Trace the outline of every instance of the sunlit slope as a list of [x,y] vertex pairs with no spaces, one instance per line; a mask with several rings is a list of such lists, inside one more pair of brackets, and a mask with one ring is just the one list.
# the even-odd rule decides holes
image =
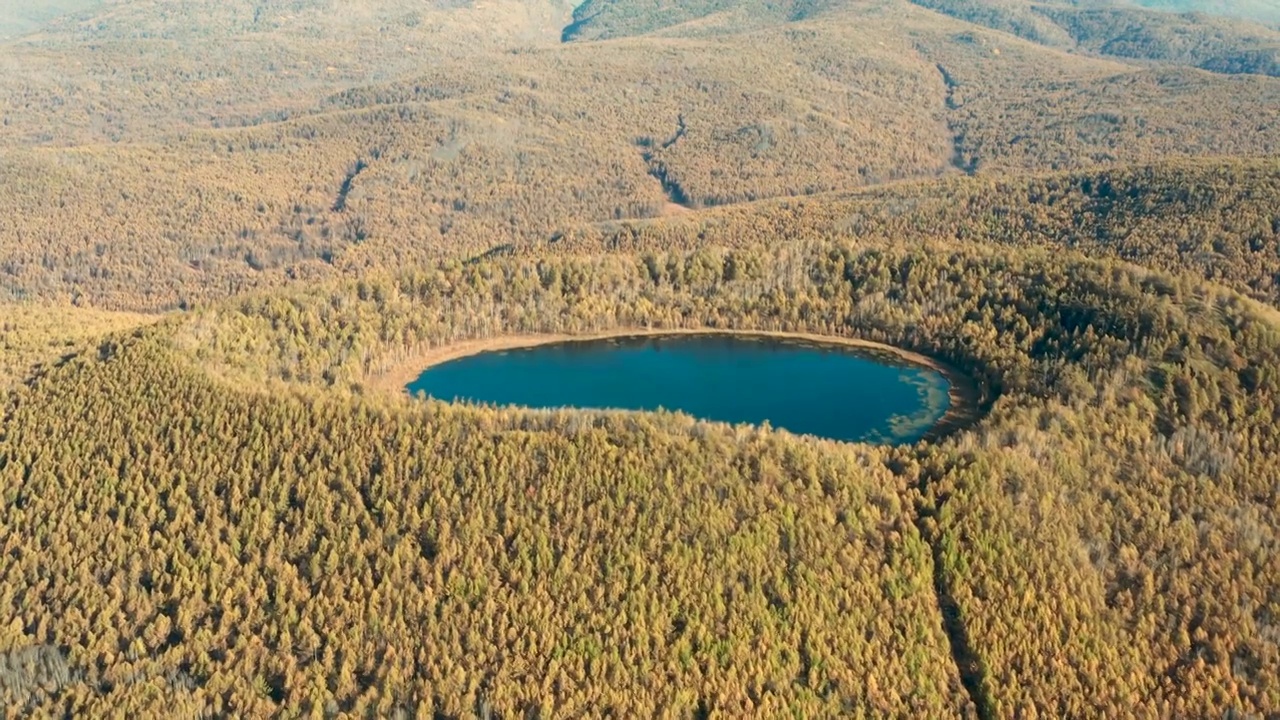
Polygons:
[[466,337],[518,332],[698,325],[845,332],[925,350],[983,377],[1001,393],[986,421],[937,448],[919,448],[893,456],[891,464],[924,492],[920,518],[946,571],[939,590],[958,604],[965,640],[957,662],[978,674],[971,695],[992,714],[1116,712],[1202,716],[1224,707],[1266,713],[1280,704],[1280,653],[1268,610],[1280,597],[1276,548],[1274,416],[1277,378],[1269,369],[1280,351],[1274,312],[1200,278],[1152,271],[1112,260],[1090,261],[1065,248],[984,248],[953,240],[911,249],[861,238],[856,243],[703,248],[690,252],[494,261],[474,268],[449,267],[241,303],[236,309],[204,314],[193,323],[186,342],[247,375],[343,389],[400,351]]
[[418,2],[411,0],[364,0],[336,3],[325,0],[129,0],[59,22],[41,34],[0,47],[0,115],[7,120],[0,145],[35,144],[62,145],[169,137],[185,128],[236,126],[282,118],[326,95],[352,86],[392,80],[453,60],[495,56],[510,48],[555,43],[568,11],[555,0],[492,0],[480,3]]
[[[565,228],[773,198],[842,192],[905,179],[1094,167],[1220,155],[1267,157],[1280,152],[1280,79],[1127,63],[1065,52],[899,1],[826,5],[821,14],[717,31],[562,44],[536,34],[558,26],[554,4],[419,7],[388,0],[325,15],[314,2],[257,14],[238,4],[208,9],[209,27],[227,26],[241,40],[203,56],[206,33],[136,2],[101,11],[101,25],[62,23],[46,37],[0,48],[0,63],[21,71],[0,76],[5,152],[0,157],[0,297],[62,297],[77,293],[101,307],[154,310],[193,305],[251,289],[450,256],[464,259],[508,245],[551,244]],[[185,0],[173,12],[189,20],[205,6]],[[500,15],[503,30],[472,40]],[[220,65],[220,52],[241,54]]]
[[627,716],[699,712],[834,715],[849,712],[964,717],[967,706],[933,593],[931,556],[910,519],[910,504],[872,449],[822,447],[766,432],[695,426],[685,418],[643,416],[581,421],[568,413],[525,422],[518,415],[245,392],[211,383],[155,339],[125,342],[107,357],[60,369],[23,397],[0,440],[0,471],[7,500],[0,514],[0,536],[27,555],[43,517],[59,516],[40,563],[8,562],[0,570],[0,597],[45,588],[0,612],[0,647],[18,649],[56,642],[78,676],[14,683],[0,702],[93,716],[125,707],[145,716],[195,707],[243,717],[297,711],[466,716],[488,707],[503,715],[591,714],[605,707]]
[[0,390],[4,390],[13,384],[27,377],[35,366],[55,362],[83,351],[86,344],[117,332],[153,323],[158,317],[128,313],[117,313],[67,306],[49,306],[0,303]]
[[[1276,28],[1258,25],[1280,23],[1280,8],[1263,0],[912,0],[919,5],[964,20],[1056,47],[1079,47],[1099,54],[1183,62],[1194,57],[1199,65],[1211,56],[1275,46],[1277,38]],[[863,0],[785,0],[777,3],[760,0],[701,0],[679,3],[665,3],[654,0],[589,0],[575,8],[572,24],[564,30],[565,41],[595,40],[656,33],[699,34],[798,21],[848,11],[896,4]]]
[[[814,26],[797,35],[778,30],[726,39],[643,41],[532,50],[481,64],[454,64],[413,79],[337,92],[294,119],[235,130],[189,131],[166,143],[98,144],[76,148],[17,151],[4,155],[11,192],[0,196],[12,209],[3,238],[14,286],[49,290],[74,280],[87,289],[110,284],[98,301],[124,303],[118,292],[152,297],[145,302],[173,305],[186,288],[194,298],[258,285],[260,274],[292,265],[341,265],[375,249],[380,262],[393,249],[407,258],[480,252],[506,242],[545,241],[568,223],[658,215],[681,203],[689,207],[860,187],[901,177],[931,177],[951,171],[952,140],[945,118],[945,86],[933,65],[896,40],[879,41],[874,29]],[[66,248],[43,265],[31,249]],[[856,62],[842,57],[850,40],[864,50]],[[769,53],[746,52],[763,44]]]
[[1280,153],[1280,78],[1246,75],[1226,76],[1188,68],[1175,67],[1100,74],[1055,70],[1036,62],[1026,62],[1022,47],[1013,56],[1014,43],[999,44],[991,37],[965,47],[949,46],[934,54],[952,81],[950,121],[955,132],[957,157],[962,165],[976,170],[1025,171],[1074,168],[1162,159],[1223,156],[1266,158]]
[[[59,369],[17,398],[0,451],[10,501],[0,523],[27,561],[5,565],[4,583],[41,593],[2,623],[10,647],[61,646],[86,680],[35,700],[82,713],[127,702],[204,704],[233,715],[325,706],[388,714],[398,707],[456,714],[486,704],[501,714],[608,706],[647,717],[661,709],[892,715],[1116,714],[1202,716],[1229,709],[1265,714],[1280,708],[1280,654],[1269,610],[1280,597],[1275,508],[1277,363],[1280,337],[1268,311],[1219,285],[1056,249],[988,248],[950,239],[915,248],[862,240],[448,264],[236,300],[189,315],[175,342],[163,334],[123,342]],[[962,366],[999,394],[984,421],[939,445],[886,449],[852,447],[700,424],[675,416],[611,416],[428,407],[356,394],[367,372],[424,346],[516,332],[706,325],[858,335],[918,349]],[[26,551],[49,532],[73,539]],[[149,688],[117,682],[123,676],[146,678]],[[233,384],[202,377],[206,366]]]
[[762,26],[808,19],[822,15],[825,11],[852,5],[848,0],[783,0],[779,2],[764,0],[696,0],[674,3],[657,0],[587,0],[575,8],[572,23],[562,32],[565,42],[604,39],[646,34],[678,26],[682,33],[722,32],[728,30]]
[[777,238],[851,235],[868,242],[902,243],[905,237],[914,243],[941,238],[1030,249],[1076,250],[1096,258],[1123,259],[1151,268],[1194,273],[1274,305],[1280,302],[1280,162],[1270,158],[1250,161],[1215,159],[1173,162],[1098,170],[1022,175],[994,175],[926,182],[905,182],[851,193],[769,201],[639,222],[603,223],[570,228],[556,246],[521,248],[520,254],[591,254],[608,250],[647,251],[695,248],[708,243],[738,247],[775,242]]
[[[1280,81],[1263,72],[1272,37],[1251,25],[1086,4],[977,0],[941,12],[906,2],[588,2],[573,20],[562,3],[281,0],[127,0],[0,46],[0,297],[53,304],[0,307],[0,715],[473,716],[1268,717],[1280,714],[1280,331]],[[709,327],[862,337],[935,356],[976,379],[979,421],[931,444],[888,448],[853,446],[671,415],[525,411],[416,402],[375,389],[387,373],[447,344],[522,334]],[[63,305],[183,309],[166,322]]]

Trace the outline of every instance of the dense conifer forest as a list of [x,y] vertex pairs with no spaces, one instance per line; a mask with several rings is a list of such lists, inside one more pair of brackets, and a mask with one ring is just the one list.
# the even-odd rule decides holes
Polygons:
[[[1280,706],[1280,81],[1267,63],[1280,34],[1245,4],[1234,18],[1158,12],[1123,3],[922,0],[656,3],[640,0],[452,2],[280,0],[67,0],[1,16],[0,101],[0,678],[0,717],[1215,717],[1274,717]],[[872,340],[932,357],[973,381],[964,419],[912,445],[853,444],[664,412],[541,410],[409,398],[395,379],[448,347],[515,337],[704,329]]]
[[[214,712],[253,713],[282,705],[383,713],[398,707],[466,713],[485,705],[502,714],[683,711],[911,714],[1117,711],[1200,716],[1224,705],[1256,713],[1276,708],[1276,505],[1275,366],[1280,337],[1273,310],[1217,285],[1068,253],[971,247],[872,248],[842,243],[533,261],[512,259],[246,300],[132,332],[41,375],[11,400],[4,441],[7,543],[14,557],[5,579],[26,601],[9,630],[17,647],[60,637],[80,674],[47,700],[84,712],[116,702],[191,702]],[[699,422],[681,415],[591,415],[428,405],[362,390],[361,379],[421,346],[504,332],[593,330],[641,326],[782,329],[865,336],[931,352],[985,379],[990,413],[979,426],[933,446],[874,449]],[[973,667],[957,667],[942,613],[959,616]],[[152,690],[131,695],[136,677]]]

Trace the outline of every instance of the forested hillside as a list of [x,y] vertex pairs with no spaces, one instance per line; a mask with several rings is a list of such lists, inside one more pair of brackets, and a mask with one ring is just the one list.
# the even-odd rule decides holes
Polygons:
[[[1067,30],[1080,47],[1096,53],[1121,57],[1152,60],[1192,66],[1217,72],[1276,75],[1275,57],[1280,51],[1280,32],[1246,23],[1210,18],[1200,15],[1180,15],[1107,8],[1083,10],[1050,10],[1044,13]],[[1245,58],[1272,58],[1267,63],[1249,64]]]
[[[39,38],[0,46],[0,144],[9,147],[0,157],[0,296],[13,300],[75,300],[117,310],[160,311],[327,275],[354,276],[372,267],[475,255],[501,245],[543,243],[574,224],[652,217],[706,207],[851,190],[899,180],[1122,165],[1205,156],[1271,157],[1280,152],[1280,79],[1252,75],[1226,76],[1173,66],[1150,68],[1070,55],[902,2],[825,6],[820,17],[728,24],[722,31],[563,44],[547,39],[566,19],[553,4],[458,9],[369,1],[326,15],[318,3],[208,6],[184,0],[168,15],[147,14],[147,4],[125,3],[93,22],[63,23]],[[490,12],[503,20],[496,35],[486,28]],[[732,12],[757,13],[748,3]]]
[[[649,715],[656,708],[832,714],[837,707],[922,714],[1116,711],[1199,716],[1221,706],[1269,713],[1277,707],[1277,647],[1269,629],[1277,603],[1272,368],[1280,339],[1271,311],[1200,281],[1039,251],[980,251],[941,246],[916,251],[817,246],[532,262],[512,260],[244,302],[107,344],[92,357],[60,368],[14,398],[6,442],[7,540],[40,564],[14,563],[6,587],[46,587],[12,627],[14,646],[62,643],[84,678],[54,697],[27,693],[18,700],[83,710],[147,698],[242,713],[286,706],[389,711],[397,706],[457,713],[488,706],[501,714],[594,707]],[[939,446],[872,451],[668,417],[514,413],[304,391],[244,392],[195,376],[192,361],[243,387],[263,372],[298,384],[343,387],[419,345],[506,332],[702,325],[850,333],[929,351],[983,376],[997,399],[983,424]],[[930,588],[965,619],[966,665],[949,667],[956,636],[943,636]],[[786,498],[764,536],[742,523],[772,487]],[[119,546],[55,541],[90,534],[101,521],[153,537],[117,535]],[[824,541],[826,529],[880,526],[883,540]],[[573,605],[623,607],[608,624],[573,619]],[[46,505],[83,508],[49,531],[35,530]],[[101,614],[65,614],[59,604],[88,591]],[[106,582],[56,571],[61,567],[118,567]],[[219,606],[196,603],[211,578],[225,578]],[[685,539],[676,555],[657,554],[663,536]],[[917,624],[914,629],[873,629],[870,618]],[[856,583],[842,601],[829,572]],[[69,421],[47,427],[48,408],[57,406]],[[101,477],[95,490],[60,479]],[[203,427],[204,441],[189,444],[190,422]],[[693,497],[717,498],[717,510],[701,509]],[[751,575],[787,567],[787,580]],[[886,602],[900,611],[856,615]],[[911,644],[884,648],[876,638],[901,638]],[[669,600],[663,587],[694,590]]]
[[0,304],[0,389],[5,389],[48,366],[84,352],[104,336],[116,332],[145,325],[158,320],[155,316],[111,312],[65,306],[43,306],[12,304]]
[[954,17],[1015,35],[1048,46],[1075,50],[1096,55],[1193,67],[1225,74],[1251,74],[1277,76],[1277,55],[1280,51],[1280,30],[1248,21],[1195,13],[1173,13],[1142,9],[1124,4],[1054,2],[1041,3],[1022,0],[912,0],[920,5]]
[[[483,1],[353,0],[67,0],[0,12],[0,555],[0,717],[961,717],[1280,717],[1280,81],[1275,70],[1278,30],[1241,19],[1161,12],[1114,1],[930,0]],[[851,444],[664,411],[530,410],[408,398],[401,379],[448,350],[521,340],[702,329],[869,340],[930,358],[957,382],[948,419],[915,445]]]
[[512,249],[535,257],[551,253],[591,253],[614,250],[693,249],[707,242],[736,246],[767,243],[776,237],[811,238],[851,234],[869,242],[900,243],[903,238],[950,240],[1028,248],[1043,247],[1079,250],[1093,257],[1121,259],[1164,270],[1193,272],[1273,304],[1280,304],[1280,166],[1276,161],[1218,161],[1168,163],[1099,172],[1052,173],[1025,177],[953,179],[946,182],[904,183],[854,193],[758,203],[699,214],[637,222],[599,224],[572,228],[556,243]]
[[646,34],[672,27],[689,24],[680,29],[685,32],[723,32],[730,29],[804,20],[822,15],[824,11],[849,4],[841,0],[783,0],[779,2],[722,0],[697,0],[681,3],[665,3],[654,0],[587,0],[574,9],[572,23],[562,32],[563,41],[598,40]]
[[1274,27],[1280,27],[1280,7],[1268,0],[1130,0],[1133,4],[1152,9],[1174,12],[1199,12],[1232,17],[1240,17],[1270,24]]

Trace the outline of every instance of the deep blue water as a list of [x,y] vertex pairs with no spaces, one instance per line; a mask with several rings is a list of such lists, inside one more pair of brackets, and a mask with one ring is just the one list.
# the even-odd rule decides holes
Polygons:
[[432,366],[407,387],[412,394],[424,393],[438,399],[546,408],[568,407],[643,410],[679,410],[699,418],[736,423],[769,423],[776,428],[840,440],[889,443],[917,441],[949,409],[948,382],[937,371],[908,364],[892,356],[839,346],[776,338],[733,335],[677,335],[570,342],[478,354]]

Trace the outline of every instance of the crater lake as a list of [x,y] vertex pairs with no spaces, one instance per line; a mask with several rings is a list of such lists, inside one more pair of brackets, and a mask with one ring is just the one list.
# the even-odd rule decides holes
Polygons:
[[796,433],[854,442],[905,443],[921,440],[947,413],[951,404],[949,380],[938,369],[910,362],[891,352],[845,344],[766,335],[730,334],[681,334],[632,336],[569,341],[476,353],[430,366],[406,388],[413,395],[423,394],[440,400],[544,408],[563,408],[680,411],[701,419],[731,423],[764,423]]

